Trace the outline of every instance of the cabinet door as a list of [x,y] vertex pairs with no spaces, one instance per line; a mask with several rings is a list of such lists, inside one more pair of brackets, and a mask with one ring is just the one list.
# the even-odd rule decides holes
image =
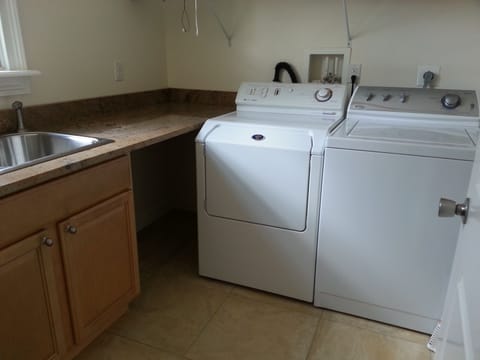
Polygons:
[[132,193],[128,191],[65,220],[59,226],[67,285],[73,322],[75,341],[79,343],[96,335],[107,327],[127,309],[128,303],[139,291],[138,265],[135,230],[132,207]]
[[59,353],[57,336],[61,333],[55,329],[58,324],[57,308],[52,257],[54,239],[46,236],[45,232],[40,232],[10,246],[0,251],[0,360],[54,359],[58,358]]

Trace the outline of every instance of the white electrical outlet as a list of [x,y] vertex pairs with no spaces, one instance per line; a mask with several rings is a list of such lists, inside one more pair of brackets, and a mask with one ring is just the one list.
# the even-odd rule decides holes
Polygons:
[[416,85],[419,87],[423,87],[424,83],[424,79],[423,77],[426,72],[431,71],[434,75],[433,83],[436,83],[440,74],[440,66],[438,65],[418,65],[417,68],[417,78]]
[[361,69],[362,65],[360,64],[350,64],[349,66],[349,70],[348,77],[347,81],[350,81],[352,75],[357,77],[357,83],[359,79],[361,74]]
[[124,70],[123,65],[120,61],[116,60],[115,62],[114,60],[114,81],[123,81],[124,79]]

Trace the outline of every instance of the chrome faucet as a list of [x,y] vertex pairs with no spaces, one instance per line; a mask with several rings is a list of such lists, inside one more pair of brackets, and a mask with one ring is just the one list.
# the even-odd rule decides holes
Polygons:
[[16,115],[17,119],[17,132],[21,132],[25,131],[25,129],[23,121],[23,111],[22,113],[23,107],[23,103],[19,101],[16,101],[12,103],[12,109],[15,110]]

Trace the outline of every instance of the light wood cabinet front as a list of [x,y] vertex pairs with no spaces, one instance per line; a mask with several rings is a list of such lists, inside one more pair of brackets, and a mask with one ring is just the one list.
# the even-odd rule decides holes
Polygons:
[[128,191],[75,215],[60,223],[58,229],[61,239],[66,279],[74,330],[75,342],[79,343],[104,329],[124,311],[128,303],[139,291],[139,286],[135,230],[132,205],[132,193]]
[[127,311],[129,302],[139,293],[138,262],[129,156],[123,156],[68,175],[0,199],[0,360],[36,360],[71,359]]
[[52,255],[54,239],[42,231],[18,242],[0,251],[0,359],[4,360],[55,359],[59,356],[58,338],[59,332],[57,309],[58,305],[55,291]]

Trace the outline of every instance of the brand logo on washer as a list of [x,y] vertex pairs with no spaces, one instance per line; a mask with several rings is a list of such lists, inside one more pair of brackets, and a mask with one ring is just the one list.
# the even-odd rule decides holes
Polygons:
[[257,140],[255,141],[260,141],[265,139],[265,136],[261,134],[254,134],[253,136],[252,134],[252,139]]

